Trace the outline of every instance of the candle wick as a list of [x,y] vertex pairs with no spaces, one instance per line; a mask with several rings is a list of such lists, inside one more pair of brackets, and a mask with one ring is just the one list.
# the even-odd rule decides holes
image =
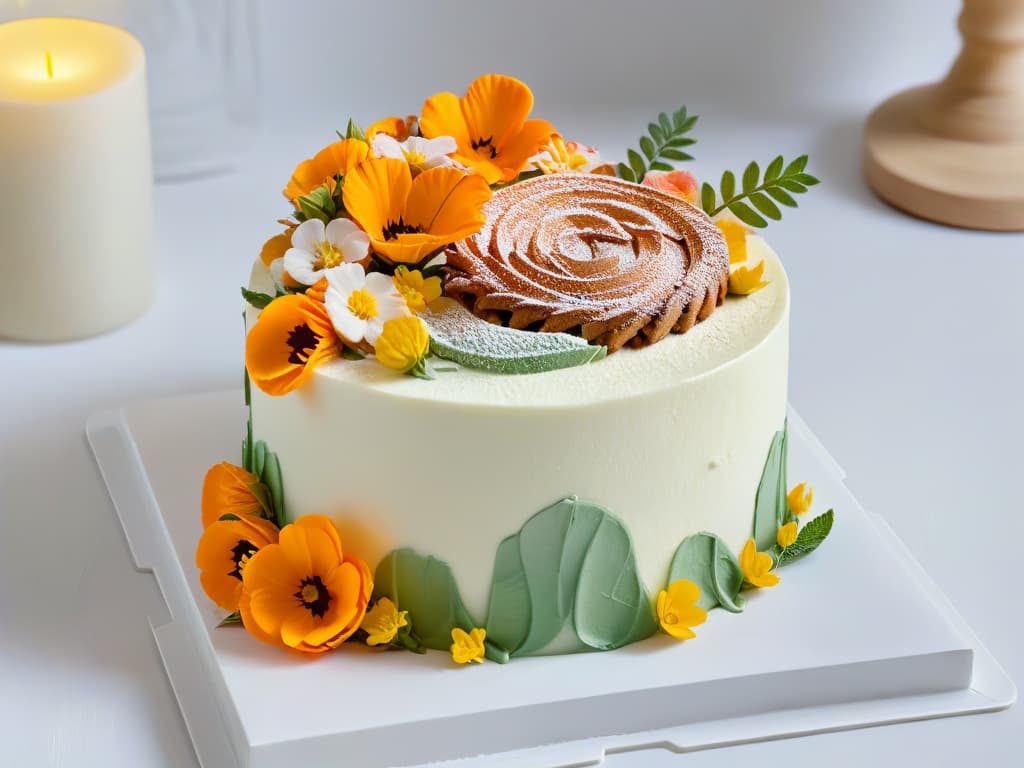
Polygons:
[[53,60],[51,52],[47,51],[45,54],[47,74],[51,81],[54,77]]

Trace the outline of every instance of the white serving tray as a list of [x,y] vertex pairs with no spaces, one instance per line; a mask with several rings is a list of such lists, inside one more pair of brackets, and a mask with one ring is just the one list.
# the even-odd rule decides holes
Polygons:
[[[693,640],[678,644],[661,635],[614,652],[516,659],[504,666],[492,663],[457,668],[444,653],[372,652],[353,646],[317,659],[305,659],[259,643],[239,628],[215,629],[222,613],[202,594],[192,556],[200,531],[201,477],[213,462],[238,459],[245,415],[240,391],[141,403],[91,417],[86,430],[139,570],[154,574],[167,608],[149,622],[203,768],[388,768],[451,761],[460,768],[600,765],[605,754],[656,747],[682,751],[880,724],[1003,709],[1017,698],[1013,684],[885,523],[862,509],[843,484],[843,473],[795,413],[790,413],[790,479],[814,482],[817,512],[836,508],[834,533],[816,554],[783,570],[781,586],[753,594],[743,615],[714,610]],[[508,521],[511,534],[523,521]]]

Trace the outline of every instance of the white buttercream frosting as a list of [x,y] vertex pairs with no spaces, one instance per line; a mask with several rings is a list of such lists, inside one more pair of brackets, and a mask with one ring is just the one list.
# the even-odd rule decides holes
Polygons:
[[[373,361],[337,360],[318,368],[307,386],[277,399],[253,389],[253,430],[280,458],[289,518],[317,511],[335,516],[346,546],[374,565],[393,547],[411,547],[449,563],[469,611],[480,622],[484,617],[494,555],[500,540],[516,531],[534,513],[565,496],[575,495],[604,505],[624,522],[633,537],[640,573],[653,597],[665,585],[670,559],[682,538],[703,529],[719,534],[736,553],[750,534],[755,492],[773,433],[784,424],[787,386],[789,296],[787,278],[776,256],[760,238],[750,237],[751,259],[765,258],[767,287],[748,297],[729,297],[710,317],[687,332],[640,349],[624,349],[591,365],[528,375],[507,375],[468,369],[440,372],[432,382],[399,375]],[[266,290],[270,276],[258,262],[252,276],[252,288]]]

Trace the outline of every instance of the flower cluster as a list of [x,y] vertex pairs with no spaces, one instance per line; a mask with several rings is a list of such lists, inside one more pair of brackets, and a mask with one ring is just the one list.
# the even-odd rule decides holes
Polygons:
[[270,395],[284,395],[305,383],[316,364],[341,356],[361,358],[372,354],[378,362],[396,371],[429,378],[430,335],[421,316],[441,293],[445,247],[478,231],[485,221],[483,206],[491,197],[493,187],[548,170],[590,170],[598,159],[595,151],[570,142],[566,144],[547,121],[529,117],[534,99],[528,86],[508,76],[486,75],[473,82],[464,97],[442,92],[427,99],[419,116],[389,117],[373,123],[364,133],[351,120],[346,135],[296,166],[283,192],[294,208],[285,230],[267,241],[260,256],[274,282],[274,295],[245,293],[261,312],[246,341],[246,365],[252,382]]

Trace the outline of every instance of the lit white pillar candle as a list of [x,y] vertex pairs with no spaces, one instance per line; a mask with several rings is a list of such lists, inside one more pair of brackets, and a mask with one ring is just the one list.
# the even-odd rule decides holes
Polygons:
[[92,336],[117,327],[139,316],[151,304],[153,276],[152,167],[147,106],[144,50],[136,39],[121,29],[91,21],[65,18],[39,18],[0,23],[0,337],[37,341],[52,341]]

